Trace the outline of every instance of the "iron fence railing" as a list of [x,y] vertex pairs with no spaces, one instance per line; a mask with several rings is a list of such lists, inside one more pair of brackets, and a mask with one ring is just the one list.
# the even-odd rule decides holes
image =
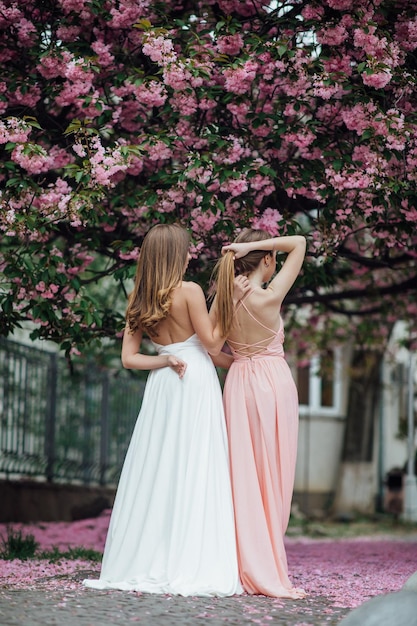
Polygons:
[[9,476],[41,476],[50,481],[80,482],[86,484],[114,485],[117,481],[142,399],[145,380],[121,368],[113,369],[100,368],[93,363],[78,365],[70,372],[66,360],[56,354],[0,338],[0,472]]

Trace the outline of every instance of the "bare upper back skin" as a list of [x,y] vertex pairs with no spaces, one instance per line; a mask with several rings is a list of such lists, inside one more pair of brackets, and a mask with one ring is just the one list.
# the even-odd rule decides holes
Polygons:
[[188,310],[187,297],[187,283],[183,281],[178,287],[174,289],[169,314],[158,326],[158,334],[151,337],[157,344],[167,345],[184,341],[194,334],[194,329],[192,325]]
[[279,329],[281,321],[280,318],[280,306],[275,299],[270,297],[269,291],[260,288],[256,288],[245,298],[244,303],[248,311],[242,305],[238,306],[235,316],[235,323],[228,336],[228,342],[251,345],[264,341],[267,346],[268,341]]

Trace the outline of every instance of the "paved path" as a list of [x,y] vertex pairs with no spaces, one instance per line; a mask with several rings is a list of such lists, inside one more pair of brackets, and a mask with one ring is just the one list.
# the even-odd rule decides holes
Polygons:
[[289,626],[336,626],[349,609],[331,609],[323,599],[317,598],[299,601],[285,600],[278,605],[275,601],[264,597],[224,598],[188,598],[164,596],[140,595],[115,591],[105,592],[88,590],[68,593],[18,590],[9,592],[0,599],[0,626],[119,626],[139,623],[148,626],[182,625],[189,626],[247,625],[251,624]]
[[[115,591],[99,591],[83,588],[80,583],[80,589],[68,591],[22,590],[4,589],[0,590],[0,626],[121,626],[135,624],[150,626],[236,626],[254,624],[265,626],[336,626],[349,609],[338,609],[333,607],[329,601],[321,597],[311,597],[296,601],[244,595],[230,598],[190,598],[130,593]],[[86,571],[76,573],[72,580],[80,580],[90,573]]]

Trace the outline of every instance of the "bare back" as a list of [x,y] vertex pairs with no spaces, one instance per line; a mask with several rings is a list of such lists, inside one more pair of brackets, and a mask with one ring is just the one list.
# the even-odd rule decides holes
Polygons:
[[244,300],[244,306],[237,306],[235,317],[235,322],[226,341],[234,348],[236,346],[245,346],[244,352],[249,355],[258,353],[261,346],[266,348],[274,338],[279,329],[281,324],[280,309],[275,299],[273,301],[269,296],[268,290],[260,288],[255,288]]
[[161,345],[168,345],[185,341],[195,333],[204,347],[212,354],[218,354],[224,342],[219,330],[214,328],[208,313],[206,301],[202,288],[195,282],[183,281],[174,289],[169,314],[158,326],[158,334],[151,335],[152,340]]
[[170,310],[168,315],[158,326],[158,334],[151,337],[157,344],[166,345],[182,342],[186,340],[196,332],[193,325],[190,317],[187,299],[187,283],[183,281],[178,287],[174,289],[172,299]]
[[[196,283],[182,281],[173,291],[172,299],[169,314],[158,326],[158,334],[150,334],[151,339],[156,343],[163,346],[184,342],[196,333],[204,348],[213,355],[218,355],[225,340],[217,329],[214,329],[208,313],[204,294],[200,286]],[[158,356],[149,356],[140,352],[143,335],[142,327],[131,333],[127,327],[123,336],[122,355],[123,366],[132,369],[154,369],[173,365],[166,362],[166,356],[163,360]]]

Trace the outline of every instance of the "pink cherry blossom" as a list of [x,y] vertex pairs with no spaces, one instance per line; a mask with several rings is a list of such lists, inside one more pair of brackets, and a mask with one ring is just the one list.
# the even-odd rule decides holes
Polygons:
[[7,142],[18,143],[24,143],[27,141],[31,131],[31,127],[21,119],[14,117],[10,117],[3,121],[0,119],[0,145]]
[[171,61],[175,60],[176,56],[174,52],[172,40],[160,36],[152,37],[153,36],[148,36],[143,46],[143,53],[151,58],[152,61],[159,64],[164,65]]
[[268,207],[264,211],[261,217],[252,220],[252,226],[253,228],[266,230],[272,236],[279,236],[279,223],[283,218],[279,211]]
[[365,73],[367,72],[362,73],[362,79],[365,85],[373,87],[377,89],[381,89],[385,87],[390,81],[392,77],[391,71],[387,70],[382,71],[373,73]]
[[236,179],[231,178],[221,185],[220,189],[229,193],[232,197],[236,197],[242,194],[248,190],[248,182],[244,178],[240,178]]
[[30,85],[19,85],[10,93],[9,98],[9,106],[24,106],[32,108],[36,107],[36,106],[41,98],[41,91],[39,85],[35,84]]
[[400,45],[402,49],[409,51],[414,51],[417,47],[417,17],[413,17],[412,19],[407,20],[406,18],[400,19],[396,25],[396,35]]
[[69,42],[73,41],[80,35],[82,28],[78,26],[61,26],[57,28],[57,36],[61,41],[65,42]]
[[158,161],[168,159],[172,156],[172,150],[162,141],[157,141],[149,145],[148,150],[148,156],[151,161]]
[[240,33],[235,33],[232,35],[228,35],[222,36],[217,39],[217,48],[221,54],[235,55],[238,54],[242,47],[244,42],[242,37]]
[[328,5],[328,6],[334,9],[343,11],[346,10],[350,10],[353,8],[354,4],[354,0],[325,0]]
[[347,32],[345,28],[341,23],[337,25],[328,27],[325,29],[318,31],[317,36],[319,43],[324,44],[331,46],[338,46],[344,43],[347,36]]
[[16,24],[18,32],[20,45],[23,47],[30,47],[33,43],[35,39],[36,29],[35,25],[27,19],[22,16]]
[[302,15],[304,19],[309,20],[315,20],[320,21],[320,20],[324,13],[324,9],[323,6],[319,5],[318,6],[311,4],[307,4],[302,10]]
[[102,41],[94,41],[91,46],[94,51],[98,56],[98,61],[102,67],[107,67],[111,65],[114,61],[114,57],[110,50],[110,46],[106,44]]
[[53,159],[50,154],[48,154],[46,150],[37,146],[31,146],[29,143],[26,148],[22,144],[18,144],[12,153],[12,159],[30,174],[39,174],[47,171],[53,167]]
[[226,90],[238,94],[244,94],[249,90],[252,82],[256,76],[257,64],[252,62],[246,62],[243,67],[232,69],[227,69],[224,73]]
[[207,230],[212,229],[215,224],[220,216],[219,212],[212,214],[202,213],[200,209],[198,207],[192,211],[191,216],[192,217],[191,224],[192,229],[196,236],[202,236]]

